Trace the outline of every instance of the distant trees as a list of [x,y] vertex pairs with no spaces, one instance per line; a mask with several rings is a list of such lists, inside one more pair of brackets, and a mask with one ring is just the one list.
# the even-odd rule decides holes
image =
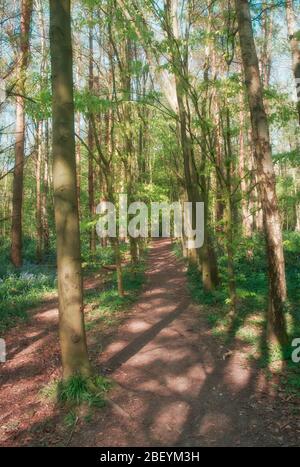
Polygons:
[[[119,193],[128,193],[128,201],[203,201],[205,205],[205,239],[203,247],[183,251],[191,267],[196,268],[200,286],[207,293],[212,293],[222,280],[227,288],[229,306],[235,313],[239,312],[239,278],[236,253],[238,245],[247,244],[250,259],[252,252],[252,236],[265,234],[268,260],[270,333],[283,343],[286,339],[284,316],[286,289],[281,230],[300,230],[299,162],[298,157],[300,140],[293,97],[283,92],[273,78],[272,61],[281,54],[273,45],[280,36],[279,26],[286,20],[295,81],[299,84],[299,34],[295,17],[296,1],[290,0],[281,5],[274,2],[253,5],[245,0],[183,2],[178,0],[150,1],[136,0],[77,0],[72,11],[75,84],[72,80],[70,30],[70,6],[68,1],[26,0],[15,1],[12,17],[8,13],[11,2],[3,0],[0,7],[1,39],[0,69],[6,69],[9,108],[0,106],[8,121],[16,109],[15,132],[1,127],[0,150],[1,171],[0,185],[4,201],[0,204],[2,241],[10,241],[7,226],[11,222],[11,261],[18,268],[22,263],[22,237],[30,260],[41,263],[51,258],[55,236],[57,242],[61,337],[65,376],[78,370],[89,373],[83,321],[79,221],[85,261],[97,261],[98,252],[107,247],[114,251],[113,260],[119,297],[124,297],[124,244],[128,244],[128,259],[133,271],[138,262],[144,243],[139,239],[128,238],[122,231],[116,239],[98,239],[95,231],[97,204],[103,200],[115,202]],[[49,70],[48,13],[50,7],[52,78]],[[76,117],[76,158],[74,154],[74,110]],[[53,106],[51,111],[51,77]],[[56,229],[53,217],[55,204]]]

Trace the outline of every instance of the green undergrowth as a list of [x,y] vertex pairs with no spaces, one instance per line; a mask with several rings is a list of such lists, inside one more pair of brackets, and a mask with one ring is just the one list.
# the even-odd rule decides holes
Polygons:
[[[14,268],[9,259],[10,246],[8,241],[0,241],[0,334],[19,323],[27,319],[29,310],[40,305],[49,295],[56,293],[57,285],[55,262],[55,253],[51,250],[44,263],[40,264],[35,263],[35,243],[30,239],[24,238],[24,265],[19,269]],[[93,301],[101,302],[101,310],[109,323],[109,314],[130,304],[133,300],[143,281],[144,261],[134,268],[124,267],[124,281],[126,293],[124,299],[119,299],[116,289],[116,279],[114,274],[107,271],[105,275],[103,292],[86,292],[86,303]],[[85,276],[89,276],[97,271],[99,272],[104,265],[114,264],[114,253],[110,246],[103,248],[97,248],[95,255],[90,255],[87,248],[83,247],[83,269]],[[125,258],[128,251],[128,245],[121,243],[121,253]]]
[[108,274],[105,282],[101,288],[101,290],[87,292],[85,299],[85,303],[91,308],[87,315],[86,326],[87,330],[92,330],[95,326],[100,325],[107,327],[117,324],[122,313],[129,309],[131,305],[135,302],[138,297],[145,280],[145,258],[140,263],[133,265],[129,264],[123,267],[123,275],[124,297],[120,297],[118,294],[116,272]]
[[105,395],[113,384],[106,378],[101,376],[93,376],[89,378],[86,378],[80,375],[75,375],[66,381],[58,380],[54,380],[43,388],[40,392],[41,397],[71,408],[85,404],[89,406],[102,407],[105,405]]
[[55,253],[51,244],[49,251],[45,256],[43,265],[36,262],[36,244],[35,239],[25,236],[23,240],[23,264],[21,268],[15,269],[10,260],[10,241],[7,239],[0,239],[0,334],[20,322],[27,320],[27,310],[40,304],[45,295],[54,292],[56,288]]
[[[300,365],[291,361],[291,354],[294,349],[291,344],[294,338],[300,337],[300,234],[287,232],[284,235],[284,243],[288,292],[289,299],[286,310],[286,317],[289,339],[289,345],[283,349],[278,345],[268,345],[266,337],[266,313],[268,290],[263,238],[258,236],[250,240],[241,241],[239,246],[235,250],[234,262],[235,266],[238,301],[237,314],[233,319],[229,314],[229,303],[227,284],[226,257],[220,250],[218,261],[221,280],[222,285],[216,290],[208,293],[204,291],[197,268],[189,266],[187,272],[189,289],[192,297],[196,303],[201,304],[213,335],[221,341],[223,345],[230,347],[235,342],[239,342],[241,346],[246,348],[249,359],[265,369],[273,368],[274,371],[282,366],[278,364],[284,360],[286,367],[284,374],[284,384],[288,392],[300,395]],[[181,255],[180,247],[177,243],[174,247],[174,254]],[[249,256],[249,250],[253,253]]]
[[94,376],[87,378],[80,375],[75,375],[66,381],[58,380],[51,381],[48,385],[41,389],[40,394],[41,401],[49,401],[55,403],[62,410],[63,422],[67,428],[73,428],[79,419],[89,422],[93,419],[94,410],[103,408],[106,404],[108,391],[112,388],[113,384],[110,380],[102,376]]
[[[102,247],[98,245],[95,252],[91,253],[90,248],[85,243],[82,247],[82,267],[85,275],[90,275],[91,273],[99,271],[99,269],[106,265],[114,264],[115,258],[114,252],[111,246]],[[120,251],[122,256],[126,256],[128,249],[128,244],[124,243],[120,243]]]
[[19,322],[27,320],[27,310],[40,304],[46,294],[55,292],[56,288],[56,278],[55,271],[42,266],[25,265],[19,271],[11,273],[0,278],[0,333],[15,325]]

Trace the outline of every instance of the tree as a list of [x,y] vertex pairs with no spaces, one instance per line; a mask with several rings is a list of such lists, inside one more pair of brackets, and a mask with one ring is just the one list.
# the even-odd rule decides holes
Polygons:
[[[88,155],[88,186],[89,208],[89,212],[92,219],[95,214],[94,189],[94,173],[93,158],[94,144],[93,131],[92,127],[91,118],[89,118],[88,125],[88,146],[89,150]],[[93,60],[93,32],[91,24],[89,27],[89,71],[88,84],[89,90],[92,95],[93,92],[94,81]],[[94,253],[96,248],[96,234],[95,227],[92,225],[90,233],[90,247],[91,253]]]
[[70,13],[70,0],[51,0],[50,5],[50,46],[52,77],[52,88],[53,164],[54,201],[57,243],[57,261],[59,308],[59,328],[64,380],[78,373],[88,377],[91,373],[91,367],[88,359],[83,311],[83,288],[82,279],[79,222],[77,199],[75,149],[74,112],[72,66],[71,18]]
[[295,26],[295,15],[293,5],[293,0],[286,0],[286,14],[287,20],[288,36],[290,43],[291,50],[292,56],[292,64],[293,72],[296,84],[296,90],[298,102],[297,103],[297,109],[298,113],[299,123],[300,125],[300,43],[299,30],[297,33]]
[[15,267],[20,267],[22,264],[22,220],[23,188],[24,159],[25,139],[25,89],[26,73],[29,57],[29,45],[30,25],[32,13],[32,0],[22,0],[21,5],[20,43],[19,61],[18,72],[19,77],[16,88],[17,92],[16,103],[16,119],[15,158],[15,165],[13,177],[13,190],[12,213],[11,242],[11,260]]
[[263,100],[263,89],[259,69],[258,59],[253,34],[250,10],[248,0],[236,0],[236,9],[242,58],[245,77],[245,82],[251,117],[252,130],[255,153],[255,160],[264,219],[264,227],[268,264],[269,286],[269,334],[272,339],[274,338],[283,345],[287,343],[287,338],[284,311],[286,296],[286,288],[285,269],[280,219],[276,191],[274,170],[273,165],[268,122]]

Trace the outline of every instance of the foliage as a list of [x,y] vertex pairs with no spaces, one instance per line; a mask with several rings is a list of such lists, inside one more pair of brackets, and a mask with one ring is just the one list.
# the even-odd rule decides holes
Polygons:
[[111,326],[117,323],[119,319],[119,313],[127,310],[130,305],[132,305],[138,296],[145,279],[145,262],[141,261],[138,265],[128,265],[123,268],[123,284],[125,293],[124,297],[119,297],[116,282],[116,273],[111,274],[106,280],[101,291],[92,291],[86,294],[85,302],[91,307],[91,311],[88,313],[86,327],[89,330],[100,324],[106,326]]
[[[285,360],[289,361],[288,370],[283,379],[287,386],[288,390],[295,391],[299,388],[299,366],[290,361],[291,347],[283,349],[276,345],[267,345],[265,337],[266,327],[266,310],[267,284],[265,272],[265,264],[263,248],[263,242],[260,236],[249,240],[245,240],[235,252],[235,261],[238,301],[237,314],[232,318],[228,312],[227,301],[228,294],[226,284],[226,256],[219,256],[219,263],[223,279],[223,286],[210,293],[204,292],[203,287],[199,286],[199,273],[195,267],[188,267],[188,283],[192,298],[204,308],[207,320],[212,329],[213,334],[227,346],[234,346],[234,341],[239,342],[246,347],[249,358],[263,367],[268,367],[278,361]],[[284,239],[287,279],[289,301],[286,314],[290,342],[300,335],[299,294],[300,264],[299,258],[300,246],[300,234],[293,232],[284,232]],[[247,254],[249,243],[253,249],[253,257],[249,258]]]
[[76,375],[65,381],[61,381],[58,383],[57,392],[58,401],[63,404],[77,406],[85,403],[90,406],[94,406],[100,408],[105,405],[105,394],[111,386],[111,383],[105,378],[101,376],[96,376],[89,378],[85,378],[80,375]]
[[[66,381],[58,380],[52,381],[41,390],[40,393],[42,398],[50,399],[60,404],[70,407],[75,407],[84,404],[95,407],[100,408],[105,405],[105,395],[112,386],[112,383],[106,378],[102,376],[95,376],[87,378],[80,375],[74,375]],[[70,411],[67,416],[67,424],[72,425],[71,420],[74,422],[74,412]]]
[[[46,264],[42,265],[38,265],[27,261],[20,270],[15,271],[8,261],[2,263],[0,282],[0,331],[2,332],[6,329],[18,323],[19,320],[25,320],[27,317],[27,311],[31,308],[39,304],[46,293],[54,292],[56,285],[56,274],[54,268]],[[0,255],[3,260],[7,255],[7,243],[2,247]],[[30,257],[30,249],[33,247],[31,242],[26,243],[25,249],[28,253],[28,257]]]

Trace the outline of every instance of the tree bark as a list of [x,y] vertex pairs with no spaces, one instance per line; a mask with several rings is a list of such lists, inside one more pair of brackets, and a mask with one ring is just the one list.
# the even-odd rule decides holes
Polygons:
[[36,252],[36,258],[38,263],[40,263],[42,259],[42,246],[43,236],[42,213],[41,187],[42,154],[42,147],[43,129],[43,125],[41,120],[38,125],[38,144],[36,162],[36,233],[37,237]]
[[280,219],[276,192],[274,168],[272,158],[268,123],[263,101],[263,92],[256,49],[253,34],[250,11],[248,0],[235,0],[242,57],[245,77],[245,81],[249,104],[255,153],[255,159],[264,218],[264,228],[268,263],[269,285],[269,313],[268,317],[269,337],[278,340],[282,346],[287,343],[287,336],[284,312],[286,296],[286,288],[285,269]]
[[[261,58],[261,68],[262,82],[264,89],[268,88],[270,84],[271,72],[271,66],[272,62],[271,58],[272,48],[273,22],[273,11],[268,9],[266,3],[263,3],[264,12],[262,16],[263,40]],[[264,103],[267,105],[267,102]]]
[[243,234],[246,238],[250,238],[253,233],[253,228],[252,215],[249,208],[249,186],[247,174],[248,167],[247,166],[245,134],[245,112],[243,108],[243,97],[241,94],[240,99],[240,104],[241,108],[240,113],[240,122],[239,145],[239,172],[241,192],[242,197],[241,204],[242,218]]
[[49,191],[49,129],[48,120],[46,120],[45,123],[44,146],[43,144],[44,152],[44,157],[43,180],[43,184],[42,201],[41,199],[42,205],[42,214],[43,236],[43,253],[47,255],[49,251],[50,247],[50,237],[49,228],[47,202]]
[[24,94],[25,82],[29,56],[29,45],[30,25],[32,13],[32,0],[22,0],[21,7],[20,42],[20,57],[18,70],[19,76],[19,80],[17,86],[16,111],[16,124],[15,155],[15,167],[13,175],[13,195],[12,206],[11,255],[11,260],[15,267],[21,267],[22,263],[22,216],[23,194],[24,151],[25,147],[25,112],[24,108],[25,104]]
[[90,375],[91,371],[87,350],[83,311],[83,288],[82,279],[79,222],[77,199],[75,148],[73,87],[72,69],[73,63],[72,54],[70,0],[50,0],[50,45],[52,76],[53,151],[53,171],[54,199],[57,245],[57,259],[59,310],[59,328],[64,380],[75,374]]
[[[93,159],[92,155],[94,150],[94,144],[93,131],[91,121],[89,117],[88,128],[88,146],[89,150],[88,155],[88,196],[89,212],[91,219],[94,217],[95,213],[94,188],[94,174]],[[93,92],[94,73],[93,68],[93,43],[92,26],[89,29],[89,78],[88,82],[90,94]],[[90,249],[91,253],[94,253],[96,249],[96,234],[95,227],[92,225],[90,233]]]
[[[81,213],[81,205],[80,201],[81,195],[81,144],[80,140],[78,140],[76,145],[75,146],[76,158],[76,162],[77,180],[76,178],[77,186],[77,201],[78,207],[79,217],[80,219]],[[76,117],[75,120],[76,134],[80,136],[81,116],[80,112],[78,112]]]
[[292,56],[292,67],[295,80],[296,84],[297,102],[297,108],[299,123],[300,125],[300,41],[299,36],[296,36],[295,23],[295,15],[293,5],[293,0],[286,0],[286,11],[288,34],[290,44]]

